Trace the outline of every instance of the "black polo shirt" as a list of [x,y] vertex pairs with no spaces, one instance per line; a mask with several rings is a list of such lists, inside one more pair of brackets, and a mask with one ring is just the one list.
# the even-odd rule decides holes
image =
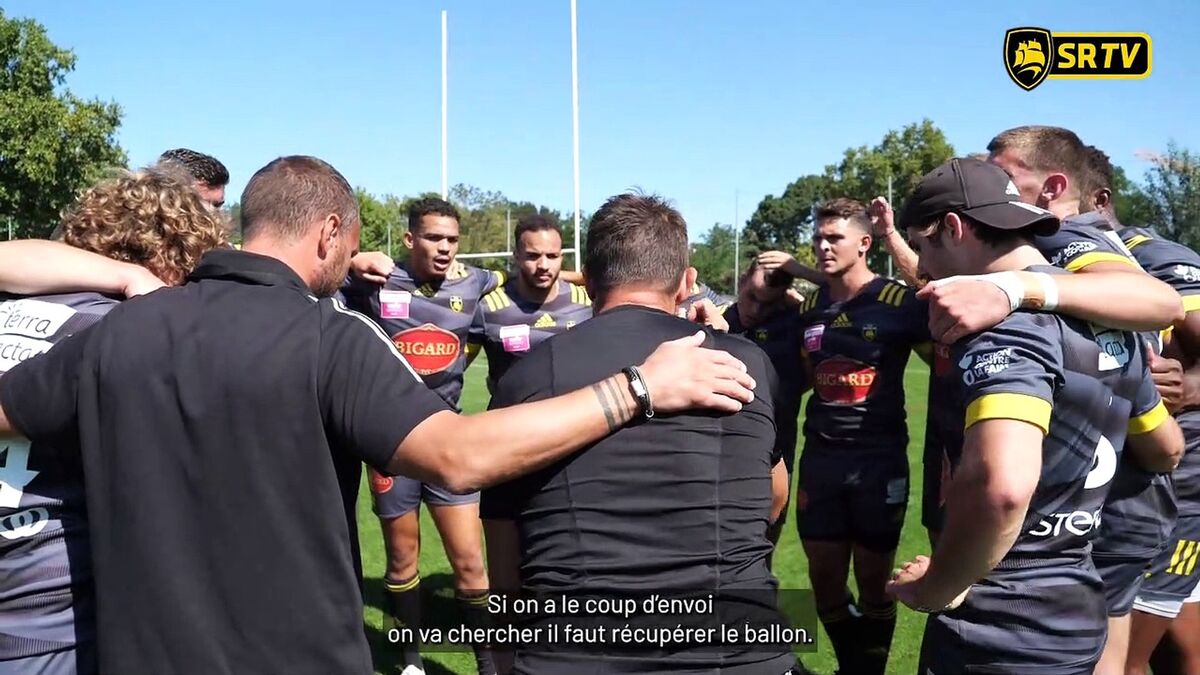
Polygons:
[[234,250],[211,251],[185,285],[124,302],[98,324],[11,370],[0,385],[0,403],[15,427],[35,442],[53,441],[82,452],[95,569],[101,673],[370,673],[373,667],[363,628],[353,514],[362,461],[383,470],[406,433],[447,405],[421,383],[387,338],[367,320],[330,299],[318,300],[291,269],[274,259]]
[[[706,347],[727,351],[744,362],[757,384],[754,400],[734,415],[705,411],[660,416],[626,426],[581,451],[542,470],[484,491],[480,510],[485,518],[513,519],[522,544],[521,579],[524,589],[538,593],[618,591],[644,595],[742,590],[748,597],[727,599],[726,610],[741,601],[774,599],[777,582],[766,565],[772,546],[766,536],[771,502],[771,469],[780,456],[775,450],[774,396],[778,386],[775,371],[763,351],[744,338],[707,330]],[[632,305],[610,309],[537,346],[500,380],[491,406],[502,407],[563,394],[592,384],[630,363],[640,363],[662,343],[695,333],[697,325],[661,311]],[[785,651],[759,648],[685,649],[603,656],[590,649],[573,654],[567,645],[548,651],[533,648],[517,651],[518,673],[598,672],[654,672],[693,668],[686,672],[708,672],[716,666],[747,669],[729,672],[785,673],[795,660]]]

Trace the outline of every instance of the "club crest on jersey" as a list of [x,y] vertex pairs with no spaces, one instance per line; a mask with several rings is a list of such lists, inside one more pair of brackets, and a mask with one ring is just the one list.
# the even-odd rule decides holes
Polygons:
[[832,323],[832,327],[836,329],[853,328],[853,323],[844,312],[838,315]]
[[838,405],[854,405],[862,403],[868,399],[874,390],[877,379],[877,373],[874,367],[853,359],[839,356],[822,361],[816,368],[814,374],[814,390],[823,401]]
[[1125,334],[1121,331],[1091,325],[1095,341],[1099,347],[1098,364],[1098,369],[1103,372],[1119,369],[1130,361],[1130,353],[1126,346]]
[[806,351],[812,352],[819,351],[821,348],[823,335],[825,328],[824,324],[815,325],[807,327],[804,332],[804,347]]
[[768,330],[764,328],[760,328],[755,331],[754,336],[755,341],[762,343],[766,342],[768,338]]
[[464,301],[463,296],[455,295],[450,297],[449,308],[455,312],[462,312],[464,307]]
[[393,341],[400,352],[418,374],[424,376],[442,372],[450,368],[458,359],[461,348],[460,340],[454,333],[431,324],[427,323],[420,326],[402,331],[392,336]]
[[375,469],[368,468],[368,473],[370,485],[372,492],[376,494],[382,494],[387,492],[393,487],[394,479],[379,473]]
[[573,328],[576,324],[576,321],[572,320],[568,320],[565,324],[565,328],[569,330],[569,329]]
[[877,336],[877,326],[874,324],[865,324],[862,328],[862,337],[867,341],[874,341]]
[[1175,275],[1181,277],[1185,282],[1194,283],[1200,280],[1200,269],[1194,266],[1180,264],[1175,266],[1174,271]]

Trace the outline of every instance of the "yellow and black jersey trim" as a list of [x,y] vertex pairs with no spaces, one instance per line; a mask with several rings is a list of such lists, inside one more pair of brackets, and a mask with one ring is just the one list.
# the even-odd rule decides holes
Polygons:
[[1182,576],[1190,576],[1194,570],[1200,554],[1200,542],[1180,539],[1178,542],[1169,565],[1166,569],[1166,573]]
[[571,303],[584,306],[592,306],[592,301],[585,288],[573,284],[569,284],[571,295]]
[[1121,263],[1132,267],[1136,269],[1141,269],[1139,265],[1133,260],[1126,256],[1114,253],[1102,251],[1094,251],[1083,254],[1066,264],[1065,269],[1071,272],[1077,272],[1095,264],[1111,262]]
[[902,285],[895,282],[889,282],[885,284],[878,297],[879,302],[899,307],[903,302],[908,290]]
[[1128,426],[1128,435],[1134,435],[1148,433],[1156,429],[1170,417],[1170,415],[1165,407],[1164,403],[1160,400],[1154,407],[1144,413],[1130,418]]
[[1126,247],[1131,250],[1136,247],[1151,240],[1151,237],[1144,235],[1135,235],[1125,242]]
[[815,308],[818,300],[819,292],[815,292],[803,301],[801,308],[801,313],[809,312]]
[[1023,421],[1033,424],[1042,429],[1043,433],[1048,433],[1052,403],[1034,395],[1019,393],[993,393],[984,395],[972,402],[967,409],[964,428],[968,429],[976,423],[988,419],[1009,419]]
[[503,287],[500,287],[483,297],[483,301],[487,310],[493,312],[498,311],[513,304]]

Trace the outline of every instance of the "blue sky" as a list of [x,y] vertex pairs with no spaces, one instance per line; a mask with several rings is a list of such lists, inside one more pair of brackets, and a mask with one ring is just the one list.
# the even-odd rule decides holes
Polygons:
[[[836,161],[847,146],[876,143],[886,131],[928,116],[945,131],[960,154],[982,150],[994,132],[1023,123],[1069,126],[1139,178],[1148,166],[1134,151],[1163,148],[1169,138],[1200,149],[1200,87],[1188,73],[1200,60],[1193,29],[1200,24],[1200,4],[1163,2],[937,3],[692,0],[579,0],[582,206],[592,212],[606,197],[635,185],[671,197],[684,214],[694,234],[735,217],[735,193],[743,221],[766,193],[780,194],[789,181]],[[572,205],[569,0],[408,0],[391,2],[287,0],[177,2],[8,0],[7,15],[38,19],[57,43],[75,49],[79,65],[67,82],[75,93],[118,101],[125,113],[119,139],[134,165],[149,162],[167,147],[187,146],[218,156],[232,171],[230,202],[257,168],[280,154],[311,153],[332,162],[354,183],[376,193],[411,194],[440,188],[440,9],[450,10],[449,178],[569,211]],[[1060,31],[1143,31],[1154,39],[1153,75],[1141,81],[1051,80],[1027,93],[1008,80],[1000,50],[1005,29],[1024,24]]]

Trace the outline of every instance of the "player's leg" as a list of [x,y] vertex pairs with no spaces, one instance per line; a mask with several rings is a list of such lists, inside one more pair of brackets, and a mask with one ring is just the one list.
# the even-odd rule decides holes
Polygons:
[[886,592],[886,585],[894,568],[895,556],[906,511],[908,494],[908,462],[904,452],[878,453],[856,458],[856,472],[861,479],[851,494],[851,526],[854,542],[854,568],[859,594],[859,605],[862,612],[860,643],[863,654],[862,672],[866,675],[885,673],[896,620],[896,603]]
[[1185,658],[1189,647],[1195,652],[1200,633],[1175,645],[1176,632],[1170,630],[1200,580],[1200,566],[1196,563],[1200,555],[1200,517],[1190,516],[1177,519],[1170,545],[1153,561],[1134,603],[1135,608],[1126,671],[1130,673],[1149,673],[1152,658],[1164,637],[1169,644],[1158,655],[1156,672],[1183,673],[1186,667],[1181,661]]
[[809,564],[809,575],[817,611],[837,658],[841,673],[857,672],[857,624],[860,614],[847,585],[851,552],[848,516],[842,488],[845,479],[841,464],[837,459],[818,452],[802,453],[798,468],[798,484],[796,500],[797,529]]
[[[479,494],[455,495],[435,486],[424,485],[424,497],[443,542],[446,555],[455,576],[456,596],[465,624],[477,628],[486,628],[489,624],[487,597],[489,582],[483,562],[482,525],[479,515]],[[480,675],[491,675],[495,673],[495,666],[488,644],[472,644]]]
[[1095,666],[1094,675],[1123,675],[1125,671],[1125,662],[1128,651],[1131,623],[1131,617],[1129,613],[1122,616],[1110,616],[1108,620],[1107,639],[1100,659]]
[[[419,512],[421,485],[418,481],[399,476],[393,478],[385,477],[369,469],[374,510],[381,523],[387,566],[384,579],[385,587],[385,630],[392,628],[409,628],[413,637],[421,626],[421,604],[420,579],[418,566],[420,541]],[[415,637],[410,640],[400,639],[395,645],[400,649],[401,669],[423,669],[419,649],[419,641]]]
[[1183,604],[1178,616],[1171,623],[1164,640],[1163,639],[1149,661],[1154,673],[1178,673],[1182,675],[1200,675],[1200,585],[1193,592]]
[[1093,562],[1103,582],[1108,620],[1108,635],[1101,657],[1094,670],[1097,675],[1119,675],[1124,673],[1129,644],[1130,616],[1135,598],[1141,586],[1142,579],[1150,565],[1150,561],[1127,557],[1111,557],[1093,554]]

